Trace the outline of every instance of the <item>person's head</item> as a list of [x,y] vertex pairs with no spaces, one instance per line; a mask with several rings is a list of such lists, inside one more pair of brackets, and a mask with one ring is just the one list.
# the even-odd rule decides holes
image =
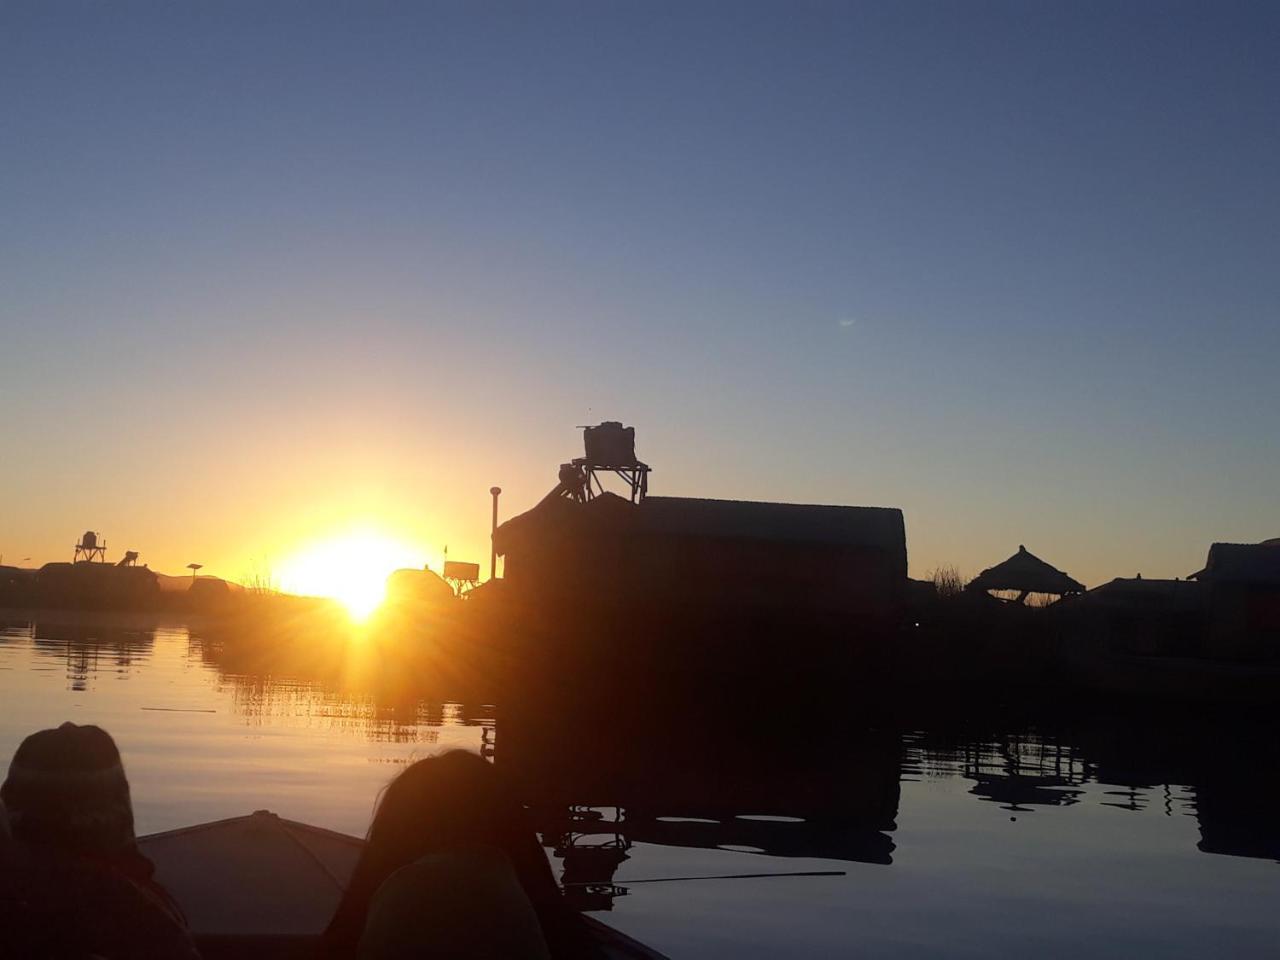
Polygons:
[[500,845],[501,837],[512,828],[512,819],[517,818],[517,807],[500,785],[498,774],[492,765],[473,753],[456,750],[413,763],[388,784],[380,797],[367,839],[371,849],[393,848],[405,855],[406,863],[446,845],[477,843]]
[[132,848],[135,843],[133,816],[129,790],[118,749],[110,736],[97,726],[66,723],[56,728],[39,731],[27,737],[14,753],[5,781],[0,786],[0,801],[7,810],[10,830],[14,839],[32,846],[48,846],[79,854],[110,855]]
[[354,945],[363,927],[364,915],[375,892],[393,872],[434,852],[477,846],[496,847],[508,857],[528,897],[536,905],[559,896],[550,868],[520,805],[507,790],[497,770],[480,756],[462,751],[453,751],[412,763],[385,788],[378,803],[363,852],[327,936],[333,946]]

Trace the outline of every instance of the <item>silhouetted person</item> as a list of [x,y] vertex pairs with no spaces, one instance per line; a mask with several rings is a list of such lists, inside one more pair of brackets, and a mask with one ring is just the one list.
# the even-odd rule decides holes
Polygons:
[[456,751],[414,763],[389,784],[380,799],[363,851],[345,895],[324,935],[330,957],[378,960],[414,956],[540,960],[548,957],[591,956],[575,914],[567,907],[523,808],[514,800],[491,765],[474,754]]
[[153,866],[137,848],[129,789],[117,747],[109,734],[97,727],[66,724],[28,736],[16,750],[0,793],[9,828],[0,831],[0,956],[11,957],[189,960],[198,956],[179,907],[152,878]]

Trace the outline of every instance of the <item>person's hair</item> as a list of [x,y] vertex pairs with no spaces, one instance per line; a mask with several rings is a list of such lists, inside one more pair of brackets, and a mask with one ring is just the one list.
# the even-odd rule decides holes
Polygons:
[[415,762],[388,784],[380,797],[365,845],[345,894],[324,936],[331,956],[353,956],[362,932],[371,898],[393,872],[433,852],[461,845],[481,844],[497,847],[509,858],[523,889],[540,915],[558,910],[562,899],[549,865],[523,809],[504,785],[497,769],[477,755],[459,750]]
[[133,814],[129,789],[118,748],[111,736],[99,727],[67,722],[56,728],[38,731],[24,739],[13,755],[5,781],[0,786],[0,801],[6,808],[13,838],[29,844],[57,847],[75,853],[110,856],[135,847]]

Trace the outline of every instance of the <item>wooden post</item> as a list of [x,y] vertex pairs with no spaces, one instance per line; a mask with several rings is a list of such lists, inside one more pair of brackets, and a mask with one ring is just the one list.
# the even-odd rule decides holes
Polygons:
[[492,500],[491,539],[491,569],[490,580],[496,579],[496,544],[493,539],[498,525],[498,501],[501,491],[501,487],[495,486],[490,489]]

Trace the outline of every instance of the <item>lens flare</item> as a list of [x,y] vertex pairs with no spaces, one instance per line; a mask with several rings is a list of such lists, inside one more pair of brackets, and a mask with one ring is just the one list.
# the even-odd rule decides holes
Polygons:
[[387,577],[395,569],[405,567],[422,568],[424,552],[376,530],[353,530],[313,541],[296,552],[281,565],[279,572],[280,587],[288,593],[332,598],[343,605],[354,620],[361,621],[369,617],[384,600]]

